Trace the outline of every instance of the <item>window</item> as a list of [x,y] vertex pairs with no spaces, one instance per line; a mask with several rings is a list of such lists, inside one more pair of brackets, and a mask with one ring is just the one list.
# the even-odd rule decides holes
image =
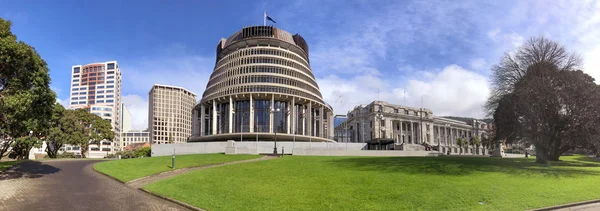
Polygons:
[[80,73],[80,67],[75,67],[73,71],[75,73]]
[[87,93],[85,92],[79,92],[80,95],[85,95]]
[[107,74],[114,74],[116,72],[112,71],[108,71]]
[[109,85],[107,86],[105,87],[107,88],[114,88],[114,85]]
[[108,63],[107,65],[107,69],[110,70],[115,69],[115,63]]
[[115,76],[113,74],[112,76],[108,76],[105,78],[110,79],[114,79]]
[[399,110],[398,109],[394,109],[395,114],[396,113],[399,113]]
[[79,99],[86,99],[86,96],[80,96]]
[[89,91],[89,94],[95,94],[95,92],[93,91]]
[[71,100],[77,100],[79,98],[75,97],[71,97]]
[[104,93],[104,91],[102,90],[97,91],[98,94]]
[[72,83],[73,82],[79,82],[79,79],[73,79]]
[[97,86],[98,89],[100,89],[104,88],[104,86]]
[[106,95],[106,98],[113,98],[115,96],[113,95]]
[[114,80],[110,80],[105,83],[114,83]]
[[86,104],[86,102],[84,101],[79,101],[78,104]]
[[112,108],[103,108],[104,111],[112,111]]
[[110,117],[113,116],[109,113],[104,113],[103,116],[106,117]]
[[98,95],[100,96],[96,96],[96,98],[104,98],[104,95]]
[[96,103],[104,103],[104,100],[97,100]]
[[106,103],[110,103],[114,102],[114,100],[106,100]]
[[89,76],[96,76],[98,74],[94,73],[90,73]]
[[81,87],[80,90],[87,90],[87,87]]
[[95,111],[96,110],[101,110],[101,108],[95,107],[94,107],[91,109]]
[[114,90],[106,90],[106,93],[114,93]]
[[80,89],[78,88],[72,88],[72,91],[78,91]]
[[372,129],[373,125],[372,123],[374,122],[370,121],[370,126]]
[[76,103],[78,102],[72,102],[69,104],[74,105],[78,104]]
[[74,75],[73,78],[79,78],[81,76],[79,75]]

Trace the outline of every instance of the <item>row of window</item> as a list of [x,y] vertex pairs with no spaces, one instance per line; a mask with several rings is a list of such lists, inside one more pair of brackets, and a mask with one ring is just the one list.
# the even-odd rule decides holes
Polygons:
[[297,61],[301,61],[305,66],[309,66],[309,65],[306,59],[297,55],[298,54],[288,52],[282,49],[277,49],[261,47],[255,47],[251,48],[245,48],[229,54],[223,58],[217,63],[216,67],[219,67],[238,58],[253,55],[268,55],[284,57],[290,59]]
[[[95,103],[112,103],[115,101],[111,99],[112,100],[96,100]],[[74,105],[81,104],[85,105],[86,103],[86,101],[80,101],[76,102],[72,102],[69,104]],[[94,101],[90,101],[89,104],[93,104]]]
[[317,89],[301,81],[284,77],[269,75],[252,75],[248,76],[243,76],[232,78],[227,79],[219,84],[209,88],[204,93],[211,93],[216,90],[231,86],[242,84],[253,83],[269,83],[282,84],[299,88],[306,90],[316,95],[320,93]]
[[312,71],[308,67],[297,62],[296,61],[278,58],[266,57],[245,57],[234,60],[227,64],[221,67],[217,67],[211,76],[218,74],[224,70],[243,65],[254,64],[272,64],[285,66],[294,68],[303,71],[311,77],[314,78]]
[[318,86],[315,80],[304,73],[293,69],[283,67],[267,66],[258,65],[254,66],[245,66],[227,69],[227,70],[221,73],[215,75],[215,77],[211,78],[207,86],[210,87],[214,84],[220,82],[225,78],[241,75],[241,74],[256,73],[282,74],[290,76],[301,79],[317,87]]
[[105,108],[97,107],[93,107],[92,110],[97,111],[112,111],[112,108]]
[[203,98],[211,97],[212,98],[234,94],[245,93],[267,92],[270,93],[278,93],[294,95],[314,100],[320,103],[321,99],[315,95],[301,90],[284,87],[272,86],[257,85],[253,86],[246,86],[228,87],[214,93],[210,93]]

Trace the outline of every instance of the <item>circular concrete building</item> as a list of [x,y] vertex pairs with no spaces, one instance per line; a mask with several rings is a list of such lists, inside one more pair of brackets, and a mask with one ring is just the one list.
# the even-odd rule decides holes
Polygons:
[[293,35],[286,31],[270,26],[253,26],[244,28],[225,39],[221,39],[216,48],[216,63],[200,102],[193,108],[193,132],[189,142],[219,141],[233,140],[238,141],[309,141],[316,142],[333,141],[333,111],[331,106],[324,102],[317,83],[310,67],[308,46],[305,40],[298,34]]

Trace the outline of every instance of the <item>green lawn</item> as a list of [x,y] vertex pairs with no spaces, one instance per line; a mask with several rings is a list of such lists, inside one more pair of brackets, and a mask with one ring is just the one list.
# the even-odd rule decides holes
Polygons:
[[[146,176],[172,170],[171,167],[171,156],[161,156],[158,157],[126,159],[103,162],[95,164],[94,168],[99,171],[109,175],[121,181],[125,182]],[[261,157],[257,155],[236,155],[214,154],[198,154],[194,155],[176,155],[175,164],[176,169],[190,167],[200,166],[227,162],[241,160],[251,159]]]
[[226,166],[192,172],[151,184],[143,188],[150,191],[176,199],[204,209],[213,210],[519,210],[543,207],[573,202],[600,198],[600,164],[582,156],[562,157],[563,161],[553,163],[549,165],[538,165],[531,159],[448,157],[309,157],[287,156],[280,159]]
[[3,161],[1,162],[0,163],[0,171],[2,171],[22,161]]

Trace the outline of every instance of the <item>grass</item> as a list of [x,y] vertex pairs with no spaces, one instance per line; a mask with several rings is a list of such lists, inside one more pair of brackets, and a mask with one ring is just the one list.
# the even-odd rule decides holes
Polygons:
[[563,161],[542,165],[535,164],[533,159],[517,158],[513,159],[462,157],[303,157],[287,156],[280,159],[226,166],[191,172],[151,184],[143,188],[153,192],[182,201],[203,209],[214,210],[519,210],[543,207],[600,198],[600,164],[582,156],[562,157]]
[[0,171],[2,171],[12,166],[21,162],[22,161],[3,161],[1,162],[0,163]]
[[[121,181],[126,182],[139,178],[167,171],[171,171],[171,156],[159,156],[161,157],[140,158],[116,160],[98,163],[94,167],[96,170],[109,175]],[[175,169],[207,165],[255,158],[261,157],[257,155],[236,155],[214,154],[198,154],[194,155],[177,155],[175,161]]]

